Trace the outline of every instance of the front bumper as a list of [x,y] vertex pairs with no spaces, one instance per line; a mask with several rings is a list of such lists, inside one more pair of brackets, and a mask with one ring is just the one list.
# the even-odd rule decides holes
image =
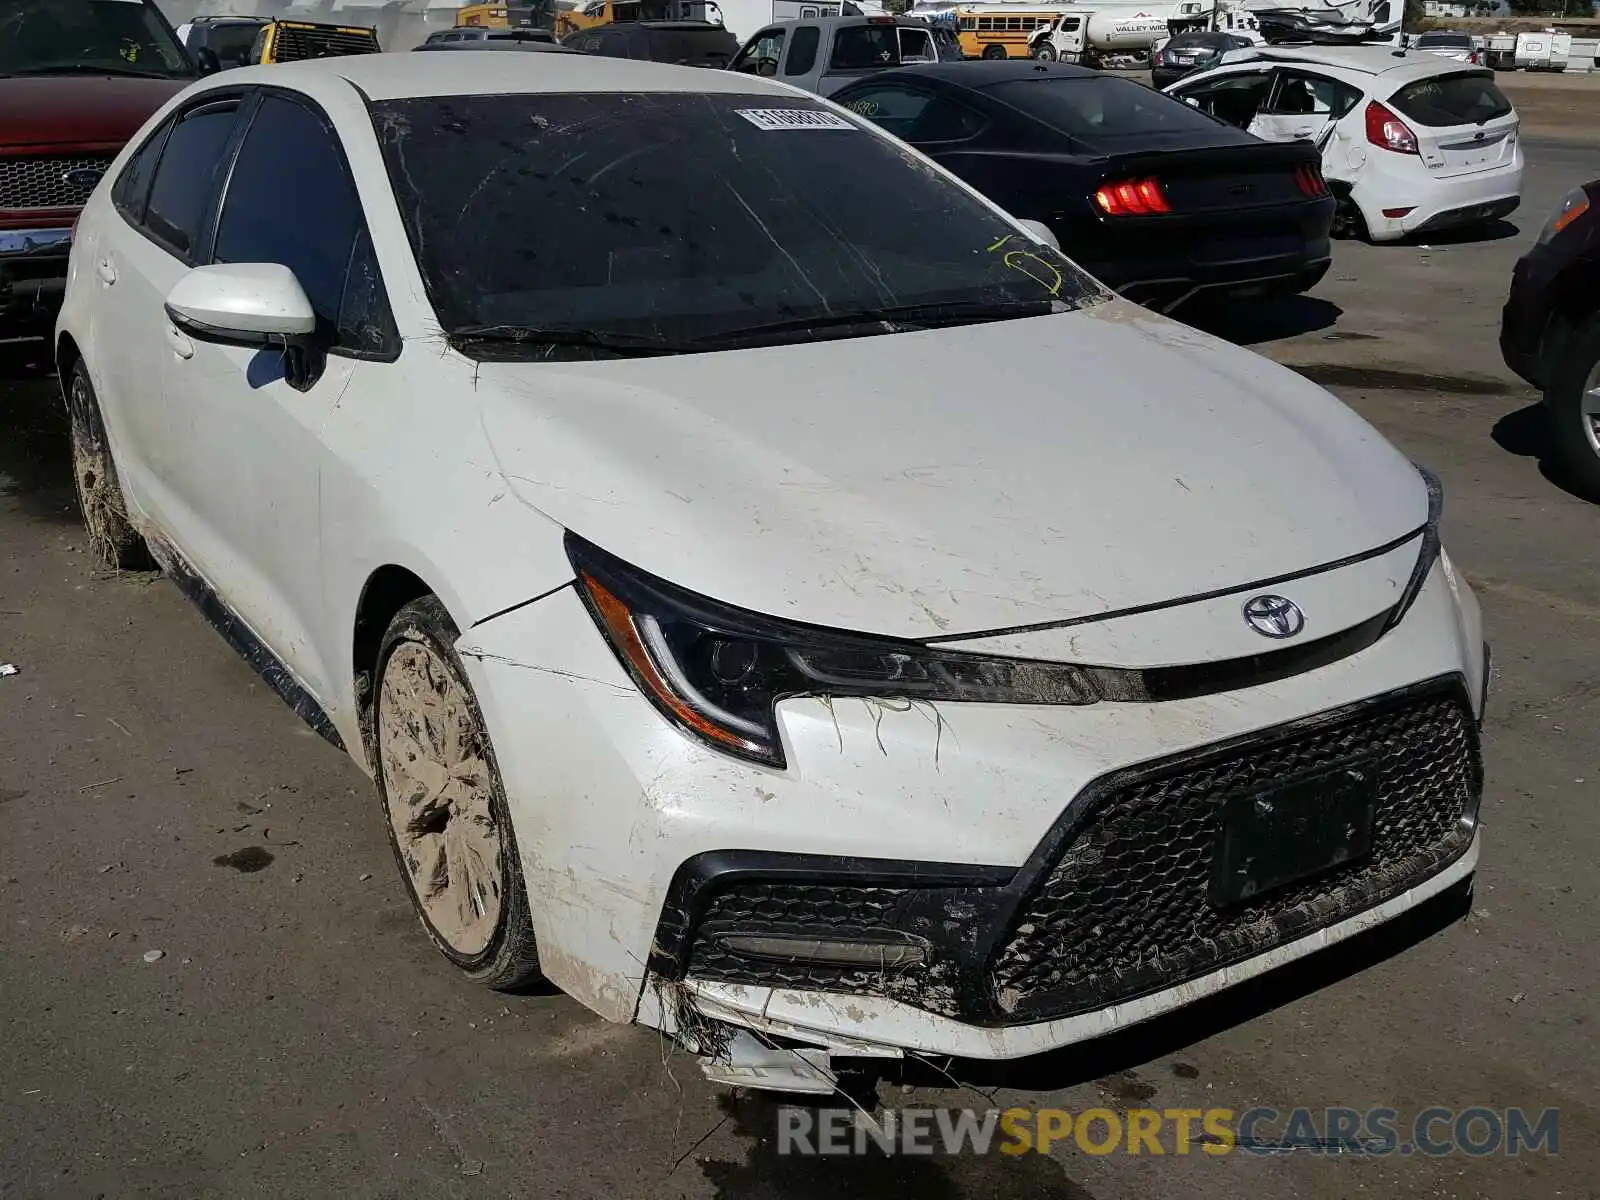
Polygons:
[[[685,1033],[693,1014],[804,1038],[838,1053],[924,1051],[1010,1059],[1127,1025],[1256,974],[1397,914],[1469,874],[1476,856],[1476,713],[1485,672],[1476,602],[1442,559],[1402,625],[1364,650],[1311,671],[1230,692],[1157,703],[1104,703],[1081,708],[993,705],[910,706],[803,698],[779,706],[790,768],[779,771],[732,760],[694,744],[665,723],[628,680],[570,588],[470,631],[461,643],[505,779],[543,963],[552,981],[604,1016]],[[1360,881],[1335,875],[1276,894],[1299,896],[1256,929],[1204,923],[1187,886],[1210,853],[1203,798],[1218,792],[1191,782],[1243,749],[1270,755],[1286,736],[1335,729],[1362,712],[1432,704],[1438,729],[1448,726],[1455,783],[1395,807],[1382,828],[1422,822],[1414,853],[1388,856]],[[829,973],[725,955],[727,932],[751,920],[762,931],[911,935],[932,949],[917,971]],[[1087,939],[1073,914],[1108,897],[1117,902]],[[1087,845],[1116,877],[1082,875]],[[1150,799],[1158,784],[1183,802],[1169,811]],[[1092,955],[1115,940],[1116,963]],[[1261,759],[1253,771],[1289,770]],[[1184,936],[1201,928],[1215,945]]]
[[64,293],[72,235],[71,227],[48,227],[29,229],[0,229],[0,341],[46,336],[52,327]]

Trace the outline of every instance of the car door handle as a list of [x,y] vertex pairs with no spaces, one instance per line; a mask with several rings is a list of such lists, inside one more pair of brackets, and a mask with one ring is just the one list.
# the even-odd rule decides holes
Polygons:
[[187,360],[194,356],[195,348],[190,338],[173,325],[169,324],[166,328],[166,338],[171,349],[179,358]]
[[117,279],[117,273],[113,262],[108,258],[100,258],[96,264],[96,273],[103,283],[109,286],[114,284]]

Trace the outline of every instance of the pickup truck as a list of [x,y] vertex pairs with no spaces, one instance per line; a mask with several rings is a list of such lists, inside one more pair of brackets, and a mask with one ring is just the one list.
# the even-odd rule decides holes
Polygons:
[[953,40],[921,19],[890,16],[844,16],[807,18],[771,23],[752,36],[727,69],[778,79],[824,97],[867,74],[908,64],[937,62],[962,56]]
[[156,109],[196,77],[196,70],[152,0],[12,0],[0,10],[0,343],[49,336],[64,288],[72,231],[81,207],[122,147]]

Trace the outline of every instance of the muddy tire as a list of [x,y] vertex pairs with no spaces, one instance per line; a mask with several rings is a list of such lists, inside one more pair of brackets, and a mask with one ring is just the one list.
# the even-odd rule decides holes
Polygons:
[[77,500],[93,554],[103,565],[120,570],[150,570],[155,566],[147,544],[128,519],[125,500],[105,432],[97,399],[83,361],[76,362],[65,386],[70,428],[72,463]]
[[1545,402],[1549,415],[1552,445],[1559,469],[1574,489],[1591,501],[1600,501],[1600,314],[1595,314],[1579,325],[1561,345],[1558,358],[1551,364]]
[[1057,57],[1056,52],[1053,47],[1047,44],[1042,44],[1034,48],[1032,56],[1035,60],[1043,62],[1051,62],[1055,61]]
[[370,721],[375,777],[394,853],[413,905],[434,945],[469,979],[498,990],[521,990],[540,979],[539,962],[526,892],[503,784],[482,715],[454,645],[460,634],[440,601],[429,595],[405,606],[389,625],[379,653]]

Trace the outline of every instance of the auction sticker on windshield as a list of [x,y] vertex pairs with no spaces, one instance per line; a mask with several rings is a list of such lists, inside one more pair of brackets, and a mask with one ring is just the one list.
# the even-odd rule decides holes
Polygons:
[[833,113],[807,109],[736,109],[737,113],[759,128],[767,130],[814,129],[836,129],[853,130],[858,128],[847,120]]

